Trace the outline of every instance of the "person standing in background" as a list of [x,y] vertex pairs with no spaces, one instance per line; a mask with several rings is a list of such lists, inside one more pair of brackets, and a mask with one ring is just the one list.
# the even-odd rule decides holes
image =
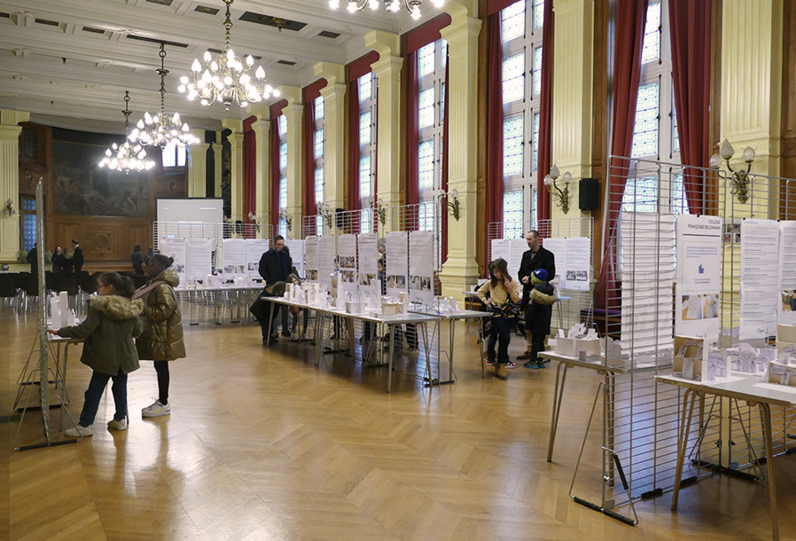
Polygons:
[[[279,282],[285,282],[290,274],[292,266],[292,259],[288,252],[284,250],[285,240],[281,235],[277,235],[274,239],[273,247],[262,255],[259,264],[258,270],[265,283],[262,297],[275,296],[269,292],[269,287]],[[276,330],[276,323],[280,307],[277,303],[274,307],[273,319],[271,323],[271,328],[268,328],[268,321],[270,317],[270,303],[254,303],[261,304],[264,311],[260,316],[255,315],[260,323],[262,332],[263,343],[267,345],[269,336],[271,342],[275,342],[279,339]]]
[[26,260],[30,265],[30,272],[32,276],[38,277],[38,271],[39,265],[37,249],[37,243],[35,243],[33,248],[27,253]]
[[523,288],[521,311],[525,314],[526,330],[526,352],[518,356],[518,359],[525,360],[536,358],[533,353],[532,333],[528,332],[529,320],[528,308],[531,292],[535,287],[532,281],[532,274],[536,269],[545,269],[548,281],[552,281],[556,276],[555,257],[553,253],[541,246],[541,239],[537,230],[531,230],[525,235],[529,250],[523,253],[520,268],[518,272],[518,278]]
[[145,266],[149,265],[149,263],[154,255],[153,247],[151,246],[149,247],[148,248],[148,253],[144,257],[144,261],[143,261]]
[[143,265],[144,263],[144,258],[141,252],[141,245],[135,245],[131,258],[132,265],[136,274],[139,275],[144,275]]
[[84,257],[82,249],[79,244],[79,242],[76,238],[72,240],[73,250],[73,257],[72,259],[75,271],[76,272],[81,272],[84,261]]
[[64,247],[63,252],[62,269],[64,273],[72,273],[74,265],[73,260],[73,254],[70,252],[68,247]]
[[65,259],[60,246],[56,246],[52,256],[52,272],[55,274],[60,274],[64,272],[64,261]]

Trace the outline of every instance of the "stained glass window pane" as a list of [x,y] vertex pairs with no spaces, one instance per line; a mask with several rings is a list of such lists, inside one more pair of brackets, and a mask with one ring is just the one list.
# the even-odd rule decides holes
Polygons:
[[322,128],[315,131],[314,154],[316,159],[322,158],[324,155],[324,129]]
[[316,218],[316,235],[320,236],[324,234],[323,233],[324,220],[322,215],[318,215]]
[[281,143],[280,146],[280,169],[282,170],[286,169],[287,165],[287,143]]
[[504,59],[502,69],[503,91],[503,103],[505,104],[524,99],[525,69],[525,54],[524,51]]
[[647,10],[647,14],[642,55],[642,64],[660,60],[660,42],[661,10],[661,0],[650,0]]
[[648,212],[652,213],[657,212],[657,177],[653,176],[637,179],[628,179],[626,185],[622,205],[623,211],[628,212]]
[[284,176],[280,178],[279,196],[280,198],[280,202],[279,204],[280,208],[287,208],[287,178]]
[[535,2],[534,15],[534,28],[538,30],[543,28],[544,20],[544,0],[538,0]]
[[435,43],[433,42],[418,50],[418,76],[421,78],[434,72],[435,68]]
[[360,231],[363,233],[368,233],[372,232],[372,220],[371,213],[370,209],[366,209],[361,211],[360,220]]
[[656,156],[658,152],[658,117],[659,95],[659,86],[657,82],[641,86],[638,93],[637,108],[631,157],[636,158],[648,156]]
[[365,112],[360,114],[360,146],[363,146],[371,144],[371,136],[372,138],[371,127],[372,114],[369,110]]
[[442,70],[445,70],[447,65],[448,47],[447,41],[445,39],[441,39],[441,54],[440,63]]
[[441,86],[440,112],[440,124],[444,123],[445,105],[445,83],[442,83]]
[[420,231],[433,231],[434,219],[434,215],[433,202],[429,201],[420,204],[418,210],[418,226]]
[[504,233],[504,238],[511,239],[516,239],[523,238],[523,196],[523,192],[520,190],[504,193],[503,211]]
[[539,139],[540,125],[540,113],[535,113],[533,119],[533,140],[532,167],[532,171],[536,171],[538,168]]
[[36,209],[36,200],[32,198],[24,198],[23,201],[23,210],[30,211],[35,211]]
[[542,80],[542,47],[538,47],[534,49],[533,70],[533,94],[538,96],[541,92]]
[[37,241],[36,224],[36,216],[32,214],[25,214],[23,217],[23,247],[25,251],[29,251],[33,249],[34,245]]
[[369,74],[364,75],[358,79],[359,87],[359,97],[360,103],[369,100],[372,96],[372,73],[367,73]]
[[537,194],[538,192],[536,188],[533,188],[531,195],[531,225],[530,229],[538,229],[538,223]]
[[419,186],[421,189],[428,188],[433,188],[434,184],[434,139],[424,141],[419,144]]
[[315,198],[316,204],[323,202],[325,198],[324,193],[324,170],[321,166],[315,169]]
[[286,116],[281,114],[278,118],[278,126],[280,138],[286,135],[287,133],[287,123]]
[[504,177],[522,175],[523,171],[523,144],[524,122],[524,115],[504,119],[503,135],[504,139],[503,143],[504,151]]
[[325,102],[323,96],[314,99],[315,111],[315,117],[316,121],[321,120],[325,117]]
[[362,199],[371,195],[371,158],[368,154],[360,158],[360,196]]
[[672,135],[673,139],[672,144],[672,152],[676,153],[680,152],[680,146],[679,135],[677,127],[677,116],[676,111],[673,107],[672,116]]
[[683,179],[683,175],[674,175],[672,178],[671,195],[672,193],[671,202],[671,214],[684,214],[689,213],[689,209],[684,187]]
[[434,108],[435,88],[431,87],[420,92],[419,101],[419,128],[425,128],[423,127],[433,126],[434,122]]
[[525,0],[520,0],[502,10],[501,14],[502,18],[502,42],[506,43],[520,37],[524,36],[525,32]]

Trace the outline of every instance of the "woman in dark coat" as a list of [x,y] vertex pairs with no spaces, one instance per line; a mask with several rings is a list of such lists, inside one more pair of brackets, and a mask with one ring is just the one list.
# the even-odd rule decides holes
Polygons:
[[144,263],[144,258],[141,252],[141,245],[135,245],[131,258],[132,265],[136,274],[139,275],[144,275],[143,265]]

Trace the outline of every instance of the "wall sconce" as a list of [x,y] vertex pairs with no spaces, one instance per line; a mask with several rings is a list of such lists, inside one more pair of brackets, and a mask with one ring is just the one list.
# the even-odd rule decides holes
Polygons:
[[560,175],[557,165],[554,164],[549,174],[544,177],[544,184],[548,191],[556,200],[556,205],[567,215],[569,208],[569,195],[568,186],[571,181],[571,174],[567,171],[563,176],[562,180],[564,185],[563,190],[558,187],[556,183]]
[[14,209],[13,205],[13,201],[10,197],[6,202],[3,208],[3,215],[10,217],[16,215],[17,213],[16,209]]
[[324,220],[329,231],[331,231],[334,225],[333,217],[333,213],[331,209],[328,204],[324,203],[319,203],[316,205],[317,213],[318,215],[322,216]]
[[[459,221],[460,217],[460,204],[458,198],[458,190],[454,188],[446,195],[444,191],[440,196],[448,198],[445,202],[450,215],[453,216],[456,221]],[[452,203],[450,200],[452,197]]]
[[256,228],[256,230],[259,234],[260,230],[260,225],[257,220],[256,215],[250,211],[248,214],[248,216],[250,223],[254,225]]
[[367,206],[377,212],[378,220],[384,228],[386,221],[386,210],[384,207],[383,200],[380,198],[376,200],[370,195],[366,200]]
[[287,211],[286,208],[283,207],[279,209],[279,215],[280,221],[284,220],[286,225],[286,229],[289,233],[292,229],[292,220]]
[[732,193],[737,196],[738,201],[742,204],[748,202],[748,189],[751,178],[749,174],[752,164],[756,156],[753,147],[746,147],[743,152],[743,161],[747,163],[745,171],[741,170],[736,171],[730,166],[730,161],[734,154],[734,149],[726,138],[720,148],[719,154],[713,154],[710,160],[710,166],[715,169],[721,168],[721,161],[724,160],[727,168],[731,172],[733,182]]

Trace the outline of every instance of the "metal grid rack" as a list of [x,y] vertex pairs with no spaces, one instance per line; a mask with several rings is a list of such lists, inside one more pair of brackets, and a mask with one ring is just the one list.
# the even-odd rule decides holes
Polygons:
[[[532,229],[539,232],[543,246],[545,238],[562,238],[585,237],[590,238],[590,252],[589,257],[591,282],[589,291],[560,290],[561,296],[570,297],[567,303],[558,302],[554,304],[552,321],[554,325],[560,322],[563,328],[567,329],[579,322],[591,321],[592,299],[593,284],[595,283],[594,262],[594,218],[590,216],[582,217],[547,219],[533,223],[529,220],[513,222],[495,222],[488,224],[488,232],[487,249],[488,261],[492,261],[492,241],[498,239],[512,238],[523,239],[526,233]],[[510,269],[510,271],[516,273],[517,269]]]
[[[576,500],[630,522],[634,521],[610,510],[629,504],[634,515],[633,501],[670,490],[674,483],[682,391],[672,386],[655,382],[654,376],[671,373],[673,343],[675,241],[673,224],[676,213],[688,212],[689,200],[701,205],[705,214],[722,216],[727,225],[747,217],[793,219],[795,180],[757,175],[751,183],[749,202],[736,202],[731,179],[721,171],[612,156],[609,161],[608,210],[604,227],[605,246],[600,294],[604,309],[599,316],[602,336],[621,339],[621,350],[603,354],[600,372],[604,379],[599,383],[589,427],[597,410],[602,427],[599,447],[602,457],[599,475],[590,478],[599,480],[599,505],[574,496]],[[684,479],[696,479],[715,470],[738,472],[759,465],[758,459],[764,456],[762,429],[756,412],[744,403],[713,398],[700,401],[688,441],[690,471],[685,472]],[[724,244],[722,257],[721,342],[727,344],[737,341],[731,330],[738,317],[740,286],[740,245],[732,239]],[[795,448],[794,411],[772,410],[776,454]],[[581,463],[579,458],[571,493],[583,491],[585,475],[578,473]],[[683,179],[699,179],[702,189],[685,188]],[[587,492],[593,497],[595,486],[586,479]],[[583,445],[596,438],[587,430]]]

